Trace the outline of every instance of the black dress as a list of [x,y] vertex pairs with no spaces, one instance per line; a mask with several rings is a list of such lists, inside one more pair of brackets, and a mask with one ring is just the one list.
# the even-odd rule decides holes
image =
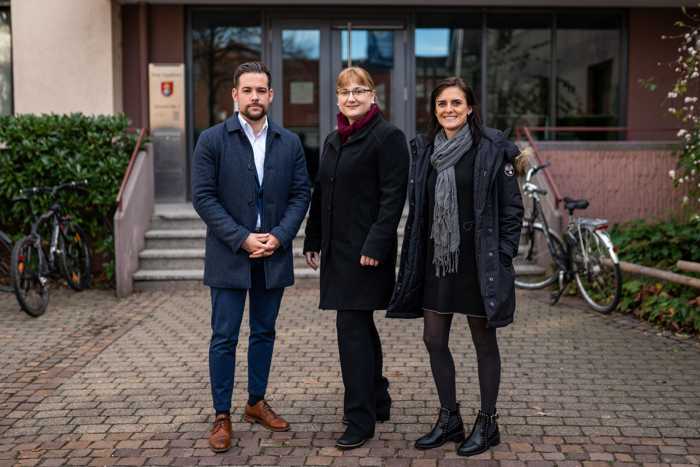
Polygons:
[[473,184],[474,165],[477,146],[473,146],[460,160],[455,166],[455,177],[458,201],[458,210],[460,222],[460,244],[458,268],[457,273],[450,273],[440,277],[436,277],[436,269],[433,263],[434,243],[430,236],[432,229],[437,172],[431,168],[427,180],[427,249],[423,303],[423,309],[443,313],[455,313],[484,318],[486,317],[480,290],[475,255]]

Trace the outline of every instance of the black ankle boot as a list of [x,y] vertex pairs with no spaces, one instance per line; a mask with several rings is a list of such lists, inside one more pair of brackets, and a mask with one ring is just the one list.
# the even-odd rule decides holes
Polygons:
[[414,447],[421,450],[436,448],[441,446],[449,441],[459,442],[463,440],[465,435],[463,423],[459,411],[459,403],[456,410],[450,411],[446,408],[441,408],[439,412],[438,419],[434,427],[431,432],[416,440]]
[[485,452],[491,447],[498,445],[500,442],[500,435],[497,422],[498,415],[494,412],[491,416],[480,410],[471,433],[468,438],[461,443],[457,450],[457,454],[461,456],[473,456]]

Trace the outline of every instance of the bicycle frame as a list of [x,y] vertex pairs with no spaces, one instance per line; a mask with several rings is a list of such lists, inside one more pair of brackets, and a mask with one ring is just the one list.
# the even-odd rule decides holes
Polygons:
[[[541,211],[540,205],[541,203],[539,192],[533,191],[528,194],[533,199],[533,204],[530,216],[524,220],[533,228],[539,220],[539,222],[546,234],[545,236],[548,250],[555,263],[559,270],[568,270],[568,266],[556,251],[553,242],[550,237],[550,229],[545,215]],[[568,246],[566,242],[563,242],[568,251],[565,252],[568,260],[569,255]]]
[[[572,231],[575,225],[575,231],[578,238],[576,244],[581,253],[586,266],[590,264],[590,259],[587,253],[587,246],[584,242],[583,230],[590,232],[592,236],[602,242],[604,246],[608,251],[614,264],[619,264],[619,259],[614,249],[614,246],[608,234],[604,230],[590,226],[583,226],[581,219],[570,216],[569,227],[568,232]],[[572,262],[574,269],[576,266],[575,262]]]
[[[31,235],[35,242],[36,248],[40,251],[43,258],[40,258],[40,273],[43,275],[55,270],[56,253],[61,253],[58,249],[58,238],[60,231],[60,205],[56,202],[31,225]],[[51,234],[48,253],[43,248],[41,235],[39,232],[39,227],[49,220],[51,221]]]

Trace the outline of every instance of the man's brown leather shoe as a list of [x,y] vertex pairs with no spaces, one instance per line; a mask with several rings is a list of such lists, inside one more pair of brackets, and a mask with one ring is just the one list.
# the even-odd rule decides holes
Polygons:
[[224,452],[229,450],[231,446],[231,438],[232,432],[230,416],[225,414],[221,414],[216,416],[213,426],[208,439],[211,449],[215,452]]
[[288,431],[290,427],[289,423],[281,417],[275,413],[265,400],[262,400],[253,406],[246,404],[244,419],[249,422],[254,423],[258,423],[269,430],[278,432],[281,431]]

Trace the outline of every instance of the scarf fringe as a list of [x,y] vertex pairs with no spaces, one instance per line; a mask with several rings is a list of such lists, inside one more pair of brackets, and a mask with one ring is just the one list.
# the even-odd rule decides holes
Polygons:
[[457,268],[459,261],[459,248],[457,251],[451,252],[445,257],[440,257],[434,256],[433,260],[433,264],[435,265],[437,277],[443,277],[449,274],[456,273],[458,268]]

